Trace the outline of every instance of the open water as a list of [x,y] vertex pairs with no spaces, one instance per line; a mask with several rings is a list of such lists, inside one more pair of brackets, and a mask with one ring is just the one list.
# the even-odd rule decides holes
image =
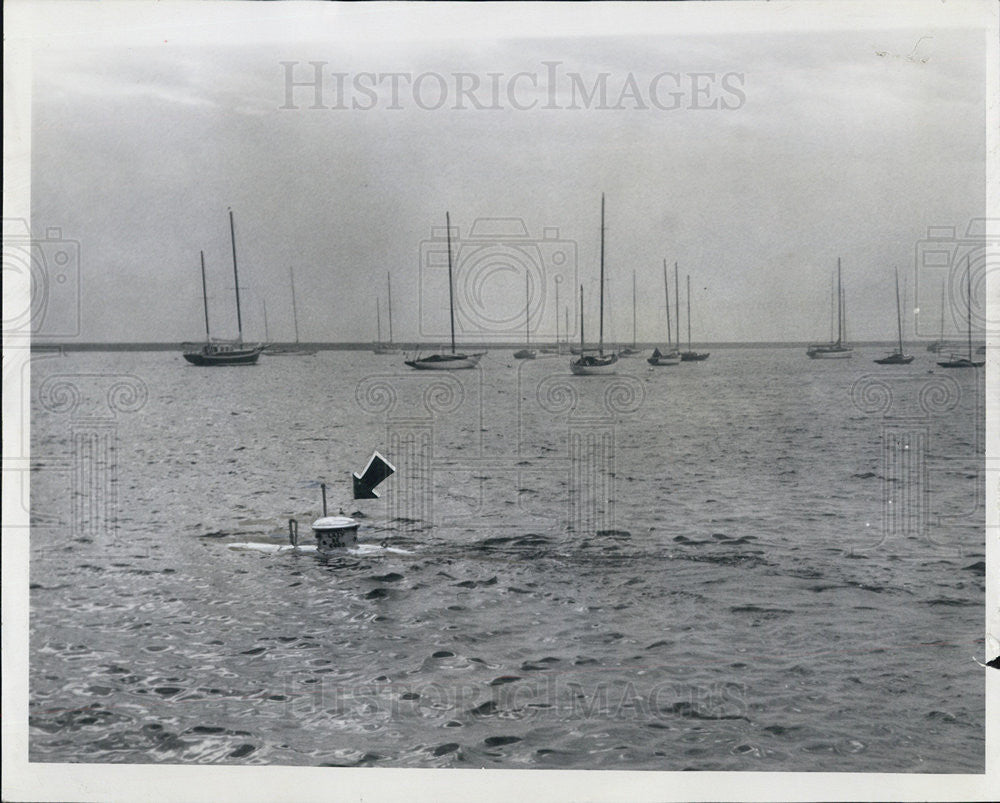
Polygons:
[[[409,371],[399,355],[341,352],[263,358],[256,367],[197,368],[168,352],[40,354],[33,360],[31,389],[30,752],[31,761],[689,770],[982,772],[984,768],[984,676],[972,656],[982,657],[984,574],[982,372],[939,370],[924,351],[910,367],[874,366],[875,349],[847,361],[811,362],[801,349],[715,351],[706,363],[651,369],[641,357],[622,361],[619,377],[571,377],[566,356],[517,363],[508,352],[490,351],[476,370],[445,374]],[[283,543],[290,516],[304,528],[321,512],[319,481],[328,483],[331,508],[363,514],[359,550],[334,557],[235,551],[234,542]],[[351,501],[350,478],[377,447],[398,467],[379,500]]]

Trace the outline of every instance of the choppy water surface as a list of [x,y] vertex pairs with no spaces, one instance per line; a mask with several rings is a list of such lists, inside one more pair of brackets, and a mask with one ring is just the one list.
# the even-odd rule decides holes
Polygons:
[[[265,357],[257,367],[203,369],[171,353],[70,354],[35,359],[32,380],[30,755],[32,761],[246,763],[355,766],[975,772],[984,770],[984,678],[972,655],[981,655],[984,562],[982,492],[982,373],[941,370],[923,353],[911,367],[875,367],[867,354],[850,361],[812,362],[801,350],[719,350],[705,363],[650,370],[643,359],[624,360],[619,378],[570,377],[566,356],[518,364],[505,352],[490,352],[478,370],[447,374],[408,372],[399,356],[327,351],[311,357]],[[233,551],[227,543],[280,543],[291,515],[305,525],[320,512],[319,480],[329,483],[332,506],[365,513],[361,550],[331,558]],[[360,470],[375,447],[398,465],[381,501],[349,501],[349,471]]]

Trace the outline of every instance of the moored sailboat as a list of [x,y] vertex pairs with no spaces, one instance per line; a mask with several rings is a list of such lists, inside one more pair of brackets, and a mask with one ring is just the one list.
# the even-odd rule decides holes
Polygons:
[[392,313],[391,275],[387,273],[387,286],[388,316],[389,338],[388,343],[383,343],[381,339],[381,323],[379,303],[377,298],[377,332],[378,340],[374,349],[374,353],[380,355],[394,354],[399,352],[393,344]]
[[603,351],[604,284],[604,273],[605,199],[602,193],[601,215],[600,260],[600,322],[598,354],[586,354],[584,348],[583,303],[583,286],[580,287],[580,325],[581,333],[580,348],[581,352],[579,357],[570,363],[571,372],[575,375],[588,375],[611,374],[615,373],[618,356],[613,353],[605,355]]
[[967,256],[967,269],[966,273],[967,283],[967,331],[968,343],[967,356],[951,355],[950,359],[936,363],[941,367],[948,368],[954,368],[983,367],[986,360],[974,360],[973,355],[971,325],[971,271]]
[[204,259],[204,253],[200,252],[201,269],[206,335],[206,342],[200,346],[193,344],[186,346],[183,355],[185,361],[198,366],[254,365],[264,349],[264,344],[244,344],[242,336],[242,322],[233,217],[231,209],[229,212],[235,282],[238,334],[238,340],[213,340],[210,335]]
[[851,358],[855,354],[852,348],[843,344],[843,293],[841,283],[841,261],[838,257],[837,280],[837,339],[828,344],[818,344],[810,345],[807,349],[807,356],[813,359],[834,359]]
[[681,360],[680,352],[675,348],[672,342],[672,338],[669,297],[669,284],[668,280],[666,260],[664,258],[663,265],[663,273],[665,292],[665,306],[667,325],[667,341],[666,350],[661,352],[658,347],[654,349],[653,354],[646,360],[650,365],[657,366],[665,366],[678,365]]
[[530,348],[530,284],[529,275],[526,269],[525,274],[526,304],[526,333],[525,348],[517,351],[513,355],[515,359],[535,359],[537,355],[536,351]]
[[899,293],[898,270],[897,268],[895,274],[897,316],[898,334],[898,346],[897,350],[882,358],[874,360],[875,363],[885,365],[903,365],[911,363],[915,357],[909,355],[905,355],[903,350],[900,299]]
[[309,356],[317,354],[315,349],[304,348],[300,345],[296,293],[293,267],[289,267],[292,308],[295,337],[294,344],[290,344],[272,345],[267,347],[264,352],[268,356]]
[[633,327],[633,335],[631,347],[622,348],[618,352],[618,357],[631,357],[641,353],[637,348],[637,331],[636,308],[636,274],[633,270],[633,303],[632,307]]
[[682,362],[700,362],[708,359],[711,353],[703,352],[696,352],[692,349],[691,342],[691,309],[690,274],[686,276],[687,287],[687,318],[688,340],[688,350],[681,353],[680,357]]
[[420,370],[449,370],[470,369],[476,366],[485,352],[481,352],[468,354],[456,352],[455,341],[452,263],[452,257],[450,235],[450,215],[446,213],[447,248],[448,254],[449,306],[450,311],[451,353],[439,353],[404,361],[407,366]]

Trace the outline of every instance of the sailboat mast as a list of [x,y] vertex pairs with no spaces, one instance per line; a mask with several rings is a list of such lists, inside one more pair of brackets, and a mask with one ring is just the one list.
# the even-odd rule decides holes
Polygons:
[[451,352],[455,354],[454,308],[453,301],[452,264],[452,258],[450,242],[450,217],[448,212],[446,212],[446,227],[447,237],[448,259],[449,295],[450,320],[451,332]]
[[691,324],[690,301],[690,275],[686,275],[687,293],[687,322],[688,344],[688,350],[691,351]]
[[292,299],[293,319],[295,331],[295,341],[297,345],[299,342],[299,334],[297,314],[297,310],[296,297],[293,268],[290,267],[290,279],[292,294]]
[[565,323],[565,335],[567,339],[567,345],[569,340],[569,328],[568,311],[568,307],[564,309]]
[[837,324],[838,328],[837,333],[837,339],[836,344],[840,347],[842,339],[842,322],[843,318],[842,303],[841,270],[841,260],[838,256],[838,317]]
[[377,324],[377,344],[381,344],[380,310],[380,301],[377,297],[376,300]]
[[201,273],[203,289],[203,298],[206,333],[206,342],[210,342],[209,320],[207,298],[207,290],[204,260],[204,254],[202,250],[200,253]]
[[601,222],[600,274],[600,316],[599,339],[599,355],[603,357],[603,322],[604,300],[604,257],[605,215],[605,200],[603,192],[602,195]]
[[269,329],[267,312],[266,307],[266,300],[262,299],[261,302],[264,321],[265,333],[265,340],[268,341],[270,340],[269,335]]
[[971,324],[971,270],[968,255],[967,257],[967,321],[968,343],[968,357],[970,363],[972,359],[973,354],[972,349]]
[[526,288],[526,348],[530,341],[530,321],[529,317],[530,297],[529,275],[527,269],[525,274]]
[[555,338],[556,346],[558,347],[560,341],[559,336],[559,318],[558,313],[559,303],[558,282],[555,285],[555,300],[556,322],[556,333]]
[[675,260],[675,315],[676,321],[675,325],[676,329],[676,335],[677,347],[680,348],[680,327],[679,304],[679,283],[678,264]]
[[387,271],[388,295],[388,312],[389,334],[389,345],[393,343],[392,313],[391,290],[391,275]]
[[583,284],[580,287],[580,331],[581,357],[583,356],[584,350],[584,331],[583,304],[584,306],[583,297]]
[[635,349],[637,342],[637,332],[636,309],[636,274],[633,270],[633,335],[632,348]]
[[239,340],[242,344],[242,327],[240,297],[240,288],[238,275],[236,249],[233,216],[231,208],[229,214],[231,234],[231,239],[235,285],[235,289]]
[[667,341],[668,351],[672,351],[672,337],[670,313],[668,276],[666,260],[664,258],[663,263],[663,272],[665,291],[665,305],[667,320]]
[[940,304],[941,310],[940,336],[939,341],[939,349],[941,344],[943,344],[944,325],[945,315],[945,283],[942,281],[941,292],[941,300]]
[[896,274],[896,325],[899,331],[899,353],[903,354],[903,314],[900,310],[899,301],[899,268],[895,268]]

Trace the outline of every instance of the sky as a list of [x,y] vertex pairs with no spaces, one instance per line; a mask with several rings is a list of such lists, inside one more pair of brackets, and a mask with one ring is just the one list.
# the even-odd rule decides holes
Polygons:
[[[517,340],[524,335],[527,273],[532,339],[552,339],[569,314],[571,336],[577,337],[578,287],[583,286],[588,341],[598,325],[602,193],[605,199],[606,340],[630,341],[634,273],[638,340],[665,339],[663,262],[691,277],[694,341],[812,341],[829,339],[837,259],[841,258],[849,338],[890,341],[896,334],[893,268],[900,270],[908,336],[938,337],[942,286],[946,284],[946,335],[965,331],[959,250],[940,266],[917,265],[930,227],[954,227],[961,241],[971,220],[986,216],[985,35],[965,18],[899,14],[799,17],[789,26],[764,5],[750,4],[743,24],[711,12],[657,7],[622,15],[590,10],[588,27],[562,11],[545,26],[509,17],[454,20],[415,9],[407,19],[378,11],[320,7],[282,14],[279,3],[159,18],[102,16],[69,4],[74,13],[47,17],[47,35],[34,45],[31,75],[31,231],[46,262],[41,337],[87,341],[184,341],[205,337],[199,252],[204,250],[212,335],[236,334],[228,209],[233,210],[245,338],[287,340],[294,338],[290,273],[294,270],[300,339],[307,341],[376,340],[376,298],[387,338],[387,284],[391,275],[395,340],[443,343],[448,335],[445,214],[452,226],[458,337],[465,341]],[[70,253],[67,275],[55,268],[55,254]],[[981,307],[986,292],[976,272],[974,306]]]

